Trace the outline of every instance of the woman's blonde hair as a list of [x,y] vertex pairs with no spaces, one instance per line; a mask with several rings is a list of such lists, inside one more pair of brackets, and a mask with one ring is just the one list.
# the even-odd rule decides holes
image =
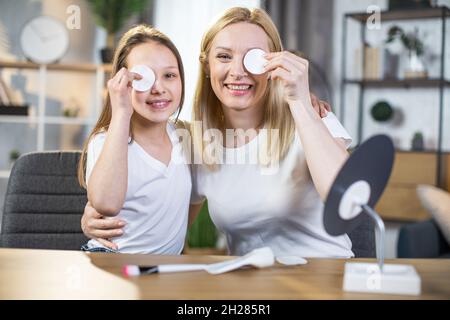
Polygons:
[[[208,57],[215,36],[226,27],[232,24],[243,22],[254,24],[262,28],[267,35],[270,52],[279,52],[283,50],[281,39],[276,27],[268,14],[263,10],[256,8],[251,9],[239,7],[235,7],[227,10],[211,25],[204,35],[201,43],[199,75],[194,99],[191,129],[195,151],[200,153],[210,169],[216,168],[216,164],[208,165],[213,162],[214,155],[208,153],[205,148],[203,135],[206,130],[213,129],[225,130],[224,116],[221,104],[214,92],[208,77]],[[289,108],[282,95],[282,88],[279,81],[271,81],[265,94],[264,115],[263,121],[265,128],[270,130],[279,129],[278,141],[272,141],[270,133],[267,145],[267,152],[270,162],[277,161],[286,154],[293,139],[295,131],[295,125]],[[195,121],[202,121],[202,126],[195,125]]]
[[[120,69],[124,67],[128,67],[127,62],[127,58],[132,49],[138,45],[149,42],[155,42],[168,48],[173,53],[177,60],[182,86],[182,90],[180,102],[177,115],[175,121],[176,122],[181,111],[184,100],[185,90],[184,70],[181,57],[177,49],[170,39],[164,34],[158,30],[150,26],[144,24],[140,24],[132,28],[125,33],[120,40],[115,52],[112,65],[111,78],[113,78]],[[78,165],[78,180],[81,186],[86,188],[86,184],[85,177],[87,148],[90,141],[97,133],[108,130],[111,121],[112,113],[110,97],[108,92],[103,109],[95,126],[85,142],[83,146],[82,153]],[[133,131],[131,123],[130,126],[130,136],[133,140]]]

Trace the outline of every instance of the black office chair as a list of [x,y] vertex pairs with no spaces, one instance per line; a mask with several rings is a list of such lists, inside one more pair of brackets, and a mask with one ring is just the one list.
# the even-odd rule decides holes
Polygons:
[[407,224],[400,229],[397,247],[397,254],[398,258],[450,258],[450,246],[434,220],[430,218],[430,220],[423,221]]
[[77,168],[80,152],[36,152],[24,155],[18,159],[12,169],[8,184],[5,200],[0,238],[0,247],[75,250],[79,250],[82,244],[88,240],[82,232],[80,222],[87,200],[86,191],[80,187],[77,181]]
[[355,258],[376,258],[375,233],[375,227],[373,222],[368,215],[364,214],[364,217],[360,225],[351,232],[348,235],[352,242],[352,250],[355,255]]

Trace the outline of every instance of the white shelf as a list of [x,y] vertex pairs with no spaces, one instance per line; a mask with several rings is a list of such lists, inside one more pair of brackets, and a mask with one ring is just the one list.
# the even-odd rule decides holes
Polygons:
[[82,72],[86,72],[91,73],[100,71],[103,72],[112,72],[112,64],[99,64],[99,65],[87,63],[56,63],[44,65],[34,63],[25,61],[6,61],[2,60],[4,61],[0,61],[0,68],[21,69],[26,69],[37,70],[44,66],[49,70],[59,71]]
[[[63,124],[86,125],[90,125],[95,123],[92,119],[84,118],[56,117],[58,116],[48,116],[43,118],[43,123],[48,124]],[[39,122],[39,119],[35,117],[23,116],[0,116],[0,123],[16,123],[31,124],[35,124]]]
[[10,170],[0,170],[0,179],[8,179],[10,175]]
[[61,117],[57,117],[52,116],[48,117],[44,117],[44,123],[47,124],[64,124],[83,125],[88,125],[93,124],[93,120],[85,118],[77,118]]
[[0,123],[19,123],[30,124],[34,124],[38,122],[38,120],[36,117],[26,116],[16,116],[4,115],[0,115]]
[[[0,124],[5,123],[14,123],[31,124],[35,125],[36,132],[35,136],[36,142],[36,149],[32,151],[44,151],[46,143],[46,131],[49,125],[70,125],[93,126],[97,120],[98,115],[100,114],[103,103],[103,96],[105,78],[106,74],[110,73],[112,69],[112,65],[80,64],[59,64],[42,65],[20,61],[0,61],[0,71],[2,68],[23,69],[36,70],[38,74],[38,100],[34,110],[35,114],[26,116],[4,115],[0,115]],[[47,75],[48,71],[69,72],[80,72],[91,73],[95,78],[95,101],[92,107],[88,109],[88,114],[86,118],[76,117],[75,118],[60,116],[47,116],[46,113],[47,108],[46,104],[47,92]],[[1,171],[0,177],[8,177],[9,173],[5,171]]]

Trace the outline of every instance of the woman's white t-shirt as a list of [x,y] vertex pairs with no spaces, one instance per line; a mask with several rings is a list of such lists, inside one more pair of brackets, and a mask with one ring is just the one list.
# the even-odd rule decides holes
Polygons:
[[[168,123],[167,129],[172,145],[171,161],[167,166],[147,153],[135,140],[128,145],[128,184],[124,206],[117,216],[128,224],[123,228],[124,234],[111,240],[118,245],[120,253],[165,254],[180,254],[184,246],[187,227],[188,213],[191,190],[191,175],[177,134],[172,124]],[[106,133],[98,133],[88,145],[87,158],[86,181],[88,182],[90,175],[103,147],[106,137]],[[98,247],[102,245],[95,240],[90,240],[87,247]]]
[[[218,171],[210,171],[205,165],[192,165],[193,187],[191,203],[198,203],[207,199],[211,218],[220,231],[226,235],[229,252],[234,255],[243,255],[254,249],[266,246],[271,247],[276,256],[295,255],[306,257],[352,257],[351,242],[347,235],[335,237],[328,234],[323,227],[323,211],[324,205],[312,181],[300,139],[297,133],[286,155],[275,169],[266,171],[258,164],[220,164]],[[260,134],[247,144],[238,148],[224,148],[225,158],[242,158],[256,151],[262,139]],[[329,113],[323,121],[333,136],[345,139],[348,147],[352,139],[333,114]]]

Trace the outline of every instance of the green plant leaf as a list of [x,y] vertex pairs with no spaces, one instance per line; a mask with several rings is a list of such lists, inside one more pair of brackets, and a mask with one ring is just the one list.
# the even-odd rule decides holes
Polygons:
[[400,39],[405,48],[410,51],[416,51],[417,55],[421,56],[424,52],[424,45],[417,35],[417,31],[414,33],[405,33],[402,28],[396,26],[392,26],[388,31],[388,37],[385,42],[390,43],[396,39]]
[[190,248],[212,248],[216,247],[218,236],[217,230],[209,215],[208,208],[206,200],[205,203],[196,219],[189,229],[187,237],[188,244]]
[[378,102],[373,106],[371,110],[371,114],[374,120],[381,122],[387,121],[391,118],[393,114],[393,110],[389,103],[385,101],[381,101],[379,102]]
[[20,156],[21,155],[19,151],[17,150],[11,150],[9,155],[10,159],[10,161],[14,161],[18,159]]
[[113,34],[121,30],[125,23],[130,17],[146,8],[150,1],[148,0],[87,0],[88,3],[95,17],[95,20],[98,25],[106,29],[108,34]]
[[401,37],[403,34],[403,30],[399,27],[395,25],[388,30],[388,38],[386,41],[386,43],[390,43],[391,42],[397,38]]

